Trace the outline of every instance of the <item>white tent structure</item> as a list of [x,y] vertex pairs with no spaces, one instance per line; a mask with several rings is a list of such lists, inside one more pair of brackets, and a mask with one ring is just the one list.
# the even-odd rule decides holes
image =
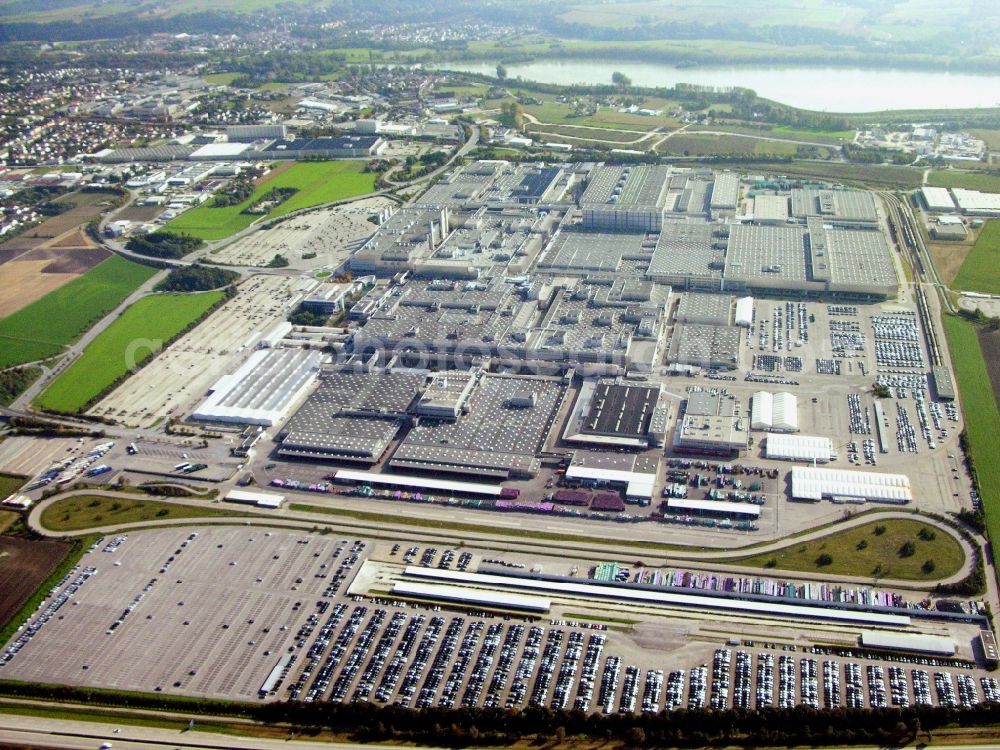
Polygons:
[[793,467],[792,472],[792,495],[794,499],[818,501],[826,497],[840,502],[857,503],[867,501],[901,505],[912,501],[913,495],[909,479],[906,475],[811,467]]
[[797,399],[793,394],[786,392],[774,394],[764,391],[759,391],[751,397],[751,429],[773,432],[797,432],[799,428],[797,413]]
[[737,299],[735,311],[735,324],[738,326],[748,328],[752,326],[753,320],[753,297],[742,297]]
[[765,456],[770,459],[826,463],[832,460],[834,454],[832,442],[829,438],[824,437],[771,433],[766,436]]

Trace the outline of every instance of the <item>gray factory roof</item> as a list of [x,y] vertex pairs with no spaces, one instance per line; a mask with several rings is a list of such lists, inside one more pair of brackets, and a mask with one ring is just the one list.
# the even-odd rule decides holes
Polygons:
[[635,165],[626,167],[606,166],[596,167],[590,174],[588,186],[580,200],[581,205],[594,204],[612,204],[618,208],[627,209],[635,207],[646,207],[663,208],[667,183],[671,170],[670,166],[655,166]]
[[191,146],[172,144],[166,144],[160,146],[116,149],[99,157],[100,161],[108,163],[123,163],[135,161],[170,161],[185,158],[196,150]]
[[711,209],[736,209],[739,196],[739,177],[735,173],[729,172],[724,172],[716,175],[713,185],[710,202]]
[[510,167],[508,163],[500,161],[495,162],[481,161],[457,168],[433,185],[415,201],[415,205],[448,206],[461,206],[481,199],[484,192],[505,169]]
[[731,295],[702,293],[687,293],[682,296],[676,312],[676,321],[684,323],[699,323],[717,325],[727,325],[731,322],[732,312],[732,299]]
[[400,305],[391,311],[375,313],[355,336],[355,346],[362,349],[375,347],[390,348],[405,345],[409,342],[416,346],[424,344],[436,350],[451,349],[466,345],[492,347],[505,338],[511,326],[513,316],[489,310],[464,307],[436,307],[417,305]]
[[344,458],[371,462],[377,460],[396,434],[408,410],[423,387],[426,378],[422,374],[343,371],[325,374],[317,388],[278,434],[283,437],[280,453],[285,456],[319,458]]
[[399,306],[436,307],[473,310],[496,310],[513,296],[512,286],[502,278],[457,281],[449,279],[436,279],[430,280],[420,279],[410,280],[399,299]]
[[568,356],[580,356],[586,359],[604,361],[624,358],[634,335],[656,338],[661,322],[657,306],[638,305],[627,307],[599,303],[600,293],[582,284],[575,292],[560,290],[540,325],[531,331],[528,341],[528,349],[562,352]]
[[400,416],[406,414],[418,393],[422,390],[425,379],[423,374],[344,371],[324,374],[317,389],[286,425],[285,431],[301,431],[306,429],[307,423],[349,414],[382,417]]
[[[468,400],[468,412],[453,422],[425,422],[411,429],[392,457],[391,465],[397,468],[418,468],[455,473],[506,476],[509,472],[534,473],[537,469],[536,454],[544,443],[563,393],[562,381],[555,379],[492,375],[484,375]],[[527,393],[534,394],[534,404],[529,406],[523,397]]]
[[737,364],[739,352],[740,328],[733,326],[707,325],[690,323],[682,323],[675,326],[671,343],[669,359],[673,362],[706,366],[716,366],[733,367]]
[[676,213],[701,216],[707,216],[713,184],[712,179],[700,174],[691,173],[683,176],[683,182],[675,181],[683,186],[674,190],[674,180],[671,181],[671,188],[666,199],[665,210],[672,213]]
[[831,283],[833,287],[848,287],[852,288],[873,287],[878,289],[894,287],[897,283],[891,252],[884,236],[881,231],[865,230],[833,229],[825,231],[826,244],[830,259]]
[[703,391],[693,391],[688,394],[685,407],[685,414],[695,416],[733,416],[735,412],[735,397],[715,391]]
[[510,165],[496,176],[495,180],[481,193],[480,199],[488,204],[534,204],[542,200],[558,179],[562,172],[561,167],[530,164]]
[[352,266],[360,268],[374,267],[381,263],[407,263],[413,260],[430,254],[432,243],[440,241],[447,232],[446,220],[440,208],[417,207],[405,207],[398,210],[381,225],[378,230],[353,256],[351,262]]
[[530,209],[509,209],[501,212],[484,208],[470,216],[464,223],[453,230],[431,255],[432,260],[421,267],[421,274],[434,273],[428,269],[433,265],[458,263],[479,268],[481,273],[492,273],[492,267],[502,268],[516,261],[523,254],[533,257],[541,248],[543,237],[539,227],[543,224],[538,213]]
[[864,191],[847,190],[793,189],[791,193],[792,216],[803,218],[819,216],[825,219],[855,222],[875,223],[878,219],[875,199],[872,193]]
[[772,285],[783,282],[799,283],[807,280],[805,252],[805,230],[801,227],[735,225],[731,228],[724,275],[726,281],[744,282],[751,287],[760,282]]
[[296,415],[295,425],[282,442],[279,454],[286,457],[343,459],[374,463],[388,447],[403,422],[399,420],[373,419],[357,417],[331,417],[323,412],[311,410],[300,418]]
[[789,213],[789,197],[786,195],[770,195],[762,194],[754,197],[753,202],[753,217],[755,221],[768,221],[784,223],[788,219]]
[[572,231],[559,231],[552,239],[538,265],[539,270],[548,271],[604,272],[612,273],[620,268],[624,256],[641,257],[646,236],[640,233],[632,234]]
[[713,225],[703,222],[664,222],[658,241],[647,272],[650,277],[662,279],[671,283],[680,283],[689,279],[721,279],[724,254],[723,250],[713,247]]

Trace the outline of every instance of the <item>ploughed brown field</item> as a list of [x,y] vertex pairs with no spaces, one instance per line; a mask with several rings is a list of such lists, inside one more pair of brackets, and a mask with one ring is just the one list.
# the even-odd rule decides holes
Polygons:
[[[29,230],[22,235],[0,245],[0,272],[7,283],[0,290],[0,318],[10,315],[94,267],[109,256],[109,252],[98,246],[82,229],[89,220],[100,215],[102,207],[95,203],[76,207]],[[84,195],[89,201],[99,197],[106,201],[106,196]]]
[[978,336],[981,349],[991,383],[992,389],[996,403],[1000,405],[1000,331],[992,331],[988,329],[979,329]]
[[53,541],[30,540],[17,537],[0,536],[0,591],[4,592],[0,599],[0,623],[6,623],[69,552],[70,546],[65,543]]

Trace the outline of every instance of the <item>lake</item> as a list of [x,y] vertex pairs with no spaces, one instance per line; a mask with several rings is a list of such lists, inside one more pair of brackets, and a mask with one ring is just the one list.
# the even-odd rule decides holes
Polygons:
[[[670,87],[678,82],[717,87],[737,86],[753,89],[760,96],[804,109],[833,112],[863,112],[893,109],[945,109],[1000,106],[1000,75],[887,69],[869,69],[826,67],[750,66],[677,68],[668,64],[625,61],[600,61],[577,59],[553,59],[507,65],[508,77],[561,85],[580,84],[610,84],[612,71],[624,72],[637,86]],[[495,64],[476,62],[453,62],[435,67],[495,76]]]

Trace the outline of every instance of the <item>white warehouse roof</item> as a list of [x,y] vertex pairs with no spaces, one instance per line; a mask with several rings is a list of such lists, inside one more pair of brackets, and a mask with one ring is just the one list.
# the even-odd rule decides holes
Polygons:
[[688,511],[695,512],[710,512],[733,516],[758,518],[760,514],[760,507],[756,504],[706,500],[670,498],[667,502],[669,510],[680,512]]
[[773,459],[827,463],[831,460],[833,449],[832,441],[828,438],[815,436],[793,435],[774,433],[769,433],[766,437],[765,455],[769,459]]
[[735,325],[743,327],[751,327],[753,320],[753,298],[748,296],[737,299],[735,311]]
[[798,432],[797,399],[793,394],[785,392],[774,394],[764,391],[759,391],[752,396],[751,403],[751,429],[781,432]]
[[955,654],[956,646],[953,640],[943,637],[929,635],[874,631],[861,631],[861,643],[863,647],[881,649],[933,654],[950,656]]
[[793,467],[792,472],[792,495],[794,499],[816,500],[833,497],[839,497],[897,504],[904,504],[911,501],[913,497],[909,479],[906,475],[810,467]]
[[950,211],[955,209],[955,203],[948,189],[940,187],[923,187],[921,191],[924,200],[928,208],[933,211]]
[[994,193],[988,193],[972,190],[953,188],[952,194],[957,205],[964,213],[994,215],[1000,214],[1000,194]]
[[250,144],[242,143],[211,143],[203,146],[192,153],[188,158],[192,160],[208,159],[231,158],[237,157],[250,148]]
[[654,474],[576,465],[571,465],[567,470],[566,479],[578,479],[600,481],[612,483],[622,483],[627,485],[626,492],[628,496],[653,498],[655,479]]
[[383,485],[399,487],[409,490],[429,490],[449,492],[459,492],[500,497],[502,491],[502,487],[494,485],[428,478],[396,474],[382,473],[374,473],[352,470],[338,470],[335,475],[336,481],[349,481],[360,482],[375,485]]
[[225,500],[231,502],[256,505],[258,507],[278,509],[286,497],[278,494],[234,489],[226,493]]
[[519,610],[538,613],[549,612],[552,600],[544,597],[492,590],[485,590],[456,585],[444,585],[405,581],[399,581],[394,584],[392,592],[402,597],[410,597],[428,600],[447,601],[503,609]]
[[309,387],[317,373],[319,364],[323,357],[321,352],[298,349],[282,350],[261,350],[254,352],[239,370],[223,377],[214,384],[212,393],[195,411],[191,417],[199,420],[269,426],[279,423],[304,390]]

